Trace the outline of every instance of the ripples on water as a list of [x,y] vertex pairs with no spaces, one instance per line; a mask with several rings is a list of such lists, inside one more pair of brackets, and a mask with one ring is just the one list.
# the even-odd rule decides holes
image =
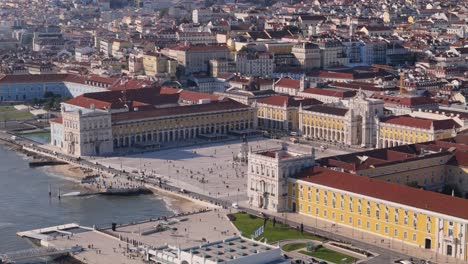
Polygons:
[[[31,244],[25,240],[17,237],[15,232],[74,222],[84,225],[92,226],[94,224],[102,225],[114,222],[123,223],[153,217],[172,214],[163,200],[159,197],[151,195],[129,196],[103,196],[97,195],[77,197],[63,197],[60,201],[56,197],[59,187],[62,193],[82,191],[75,180],[70,180],[61,175],[51,174],[45,169],[34,169],[28,167],[28,160],[25,156],[8,150],[0,145],[0,253],[30,248]],[[52,199],[48,195],[49,185],[52,186]],[[40,262],[27,262],[31,263],[42,263]]]

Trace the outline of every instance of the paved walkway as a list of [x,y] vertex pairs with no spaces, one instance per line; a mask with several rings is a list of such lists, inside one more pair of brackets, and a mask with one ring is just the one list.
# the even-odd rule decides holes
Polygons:
[[428,260],[434,263],[443,263],[452,264],[468,263],[454,258],[437,254],[433,251],[421,248],[405,243],[400,240],[388,239],[388,238],[365,232],[345,226],[335,224],[316,218],[296,213],[276,213],[256,208],[250,208],[245,202],[241,202],[240,206],[246,209],[249,213],[261,212],[267,215],[275,216],[277,220],[284,221],[289,225],[298,227],[302,222],[304,225],[304,229],[331,239],[335,239],[339,241],[350,242],[357,247],[380,255],[364,263],[392,263],[397,259],[403,258],[408,259],[410,258],[422,260]]

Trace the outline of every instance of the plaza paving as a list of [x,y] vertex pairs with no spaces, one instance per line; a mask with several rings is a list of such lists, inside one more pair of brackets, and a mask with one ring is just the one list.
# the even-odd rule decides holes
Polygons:
[[[82,247],[84,251],[75,255],[75,258],[86,263],[106,264],[125,263],[131,264],[144,263],[141,255],[132,252],[128,249],[140,246],[163,247],[167,245],[181,248],[183,249],[211,242],[222,240],[232,236],[239,235],[237,230],[231,223],[225,214],[230,211],[224,210],[216,210],[198,213],[178,216],[164,220],[158,220],[124,226],[118,226],[116,231],[107,230],[108,234],[96,231],[90,231],[78,233],[74,233],[73,236],[68,235],[58,236],[48,243],[58,248],[69,248],[77,245]],[[168,227],[167,229],[152,233],[148,231],[155,230],[159,226],[164,226]]]
[[[234,202],[238,202],[242,200],[246,200],[247,178],[247,168],[245,164],[241,164],[233,161],[233,157],[240,152],[241,141],[205,145],[176,148],[141,154],[130,155],[121,157],[101,158],[94,160],[106,166],[110,166],[116,169],[123,169],[127,171],[144,171],[146,175],[155,175],[167,180],[169,184],[173,185],[186,190]],[[257,150],[280,147],[282,141],[259,138],[254,140],[249,140],[249,146],[253,151]],[[317,158],[328,156],[333,156],[346,153],[344,150],[335,150],[330,148],[326,150],[317,150],[316,153]],[[310,151],[310,146],[302,146],[292,145],[291,148],[299,148],[303,151]]]

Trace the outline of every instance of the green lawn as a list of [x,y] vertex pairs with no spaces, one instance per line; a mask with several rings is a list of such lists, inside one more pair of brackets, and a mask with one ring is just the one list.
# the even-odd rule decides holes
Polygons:
[[[299,253],[313,257],[315,257],[323,260],[328,261],[339,264],[344,263],[351,264],[349,263],[354,263],[357,259],[353,257],[344,254],[328,249],[324,247],[322,247],[313,252],[303,251],[299,251]],[[342,262],[342,258],[343,259],[346,258],[346,261]]]
[[4,112],[15,111],[16,109],[12,106],[0,106],[0,112]]
[[41,143],[48,143],[50,142],[50,138],[51,136],[50,131],[46,131],[42,132],[36,132],[26,133],[22,134],[22,136],[31,140]]
[[32,116],[32,114],[31,113],[26,111],[24,112],[13,112],[9,111],[11,112],[4,112],[0,113],[0,120],[4,120],[15,119],[23,118]]
[[50,137],[50,132],[48,131],[41,131],[37,132],[34,132],[24,133],[21,135],[28,136],[34,136],[48,138]]
[[[263,234],[256,238],[258,240],[266,236],[268,243],[271,243],[282,240],[295,239],[301,239],[322,240],[321,238],[305,233],[301,234],[301,232],[286,225],[277,223],[275,227],[273,227],[272,221],[268,220]],[[253,233],[264,223],[264,219],[259,217],[254,216],[244,213],[236,213],[234,215],[236,219],[233,222],[237,229],[243,233],[241,234],[249,239]]]
[[289,252],[303,248],[307,247],[306,246],[306,243],[290,243],[292,244],[287,244],[282,247],[282,250],[288,252]]

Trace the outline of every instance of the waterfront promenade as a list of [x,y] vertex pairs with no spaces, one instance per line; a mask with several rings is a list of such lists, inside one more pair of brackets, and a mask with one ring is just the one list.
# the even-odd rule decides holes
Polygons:
[[67,248],[79,246],[84,250],[72,256],[85,263],[92,264],[110,264],[121,263],[136,264],[145,263],[145,249],[179,248],[183,249],[225,239],[239,234],[226,216],[229,211],[216,209],[187,214],[182,214],[171,217],[155,219],[149,219],[145,221],[123,225],[118,225],[114,232],[110,228],[85,231],[81,230],[67,230],[71,235],[52,234],[47,242],[51,246],[58,248]]
[[[368,263],[388,263],[399,258],[407,258],[413,256],[439,263],[460,263],[451,258],[439,256],[430,251],[423,250],[410,245],[403,245],[397,241],[386,240],[382,241],[382,238],[372,234],[360,233],[356,230],[344,227],[334,226],[336,228],[331,228],[331,224],[327,223],[323,223],[310,217],[306,217],[298,214],[289,213],[287,214],[277,214],[278,219],[287,218],[287,223],[293,226],[297,226],[303,223],[307,229],[315,233],[321,234],[326,237],[335,238],[341,241],[353,243],[353,245],[367,249],[370,251],[379,253],[379,257],[368,261]],[[28,143],[23,143],[25,148],[43,155],[48,155],[72,163],[104,173],[113,174],[122,173],[119,169],[108,167],[90,160],[82,159],[78,161],[73,157],[58,153],[56,154],[49,150],[36,146],[32,146]],[[231,201],[222,199],[208,195],[202,194],[188,190],[187,193],[180,193],[180,188],[163,181],[159,184],[143,181],[145,185],[167,192],[177,195],[189,197],[189,199],[220,205],[227,207],[231,206]],[[241,209],[257,214],[263,211],[258,209],[250,208],[241,202]],[[131,176],[127,180],[131,182],[136,182],[134,177],[140,177],[140,173],[129,173],[125,175]],[[263,212],[267,214],[271,214],[271,212]]]

